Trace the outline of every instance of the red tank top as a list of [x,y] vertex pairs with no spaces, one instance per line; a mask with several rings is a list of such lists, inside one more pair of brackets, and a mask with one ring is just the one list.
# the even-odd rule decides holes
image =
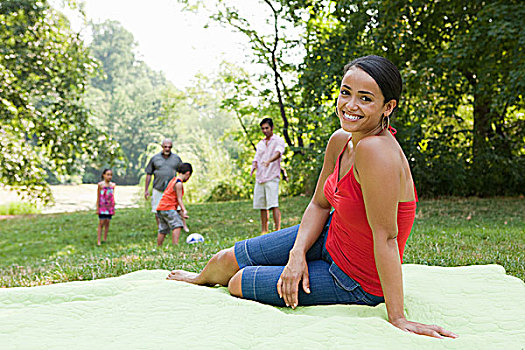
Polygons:
[[[178,205],[179,205],[175,188],[175,184],[178,182],[182,182],[181,180],[175,177],[169,183],[165,190],[156,210],[177,210]],[[184,190],[182,187],[182,195],[184,194]]]
[[[348,144],[347,142],[337,160],[334,172],[327,179],[324,186],[324,194],[334,209],[326,243],[326,247],[336,265],[340,268],[349,276],[359,283],[366,292],[378,296],[383,296],[383,293],[375,262],[373,246],[373,234],[367,219],[364,201],[361,186],[357,181],[353,172],[353,165],[348,173],[338,182],[340,159]],[[398,232],[397,240],[401,263],[406,242],[410,233],[415,217],[417,197],[416,193],[416,200],[409,202],[398,202],[397,222]]]

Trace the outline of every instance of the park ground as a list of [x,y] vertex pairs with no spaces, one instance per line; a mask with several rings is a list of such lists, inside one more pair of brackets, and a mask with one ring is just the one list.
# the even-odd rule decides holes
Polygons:
[[[203,244],[189,245],[183,242],[187,234],[183,233],[180,245],[165,244],[160,250],[156,245],[156,230],[154,218],[146,202],[140,201],[140,207],[119,209],[111,222],[108,242],[101,247],[96,247],[96,229],[98,220],[94,210],[21,216],[6,220],[0,220],[0,287],[31,286],[79,280],[89,280],[116,276],[142,269],[167,269],[180,268],[198,272],[216,251],[232,246],[235,241],[255,236],[260,233],[259,212],[252,209],[250,201],[238,201],[218,203],[204,203],[188,205],[190,232],[202,233],[206,240]],[[525,280],[525,199],[517,197],[502,198],[468,198],[422,199],[418,206],[417,217],[404,254],[404,262],[428,265],[453,266],[484,264],[498,264],[503,266],[509,275]],[[298,224],[309,199],[305,197],[282,198],[283,227]]]

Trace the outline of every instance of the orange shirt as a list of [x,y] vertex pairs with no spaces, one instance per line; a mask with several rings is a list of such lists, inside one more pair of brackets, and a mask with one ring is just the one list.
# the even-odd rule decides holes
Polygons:
[[[157,210],[176,210],[179,205],[175,188],[175,184],[180,181],[182,185],[182,181],[175,176],[169,183],[156,209]],[[182,195],[184,194],[184,190],[182,187]]]

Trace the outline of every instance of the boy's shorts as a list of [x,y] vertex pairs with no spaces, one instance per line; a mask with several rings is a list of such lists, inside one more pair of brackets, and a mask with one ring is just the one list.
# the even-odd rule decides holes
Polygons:
[[172,231],[176,228],[184,227],[183,225],[181,217],[176,210],[157,210],[157,214],[159,221],[158,233],[166,235]]
[[279,178],[275,178],[264,183],[255,183],[253,203],[253,209],[268,209],[280,206],[279,205],[278,201],[279,189]]

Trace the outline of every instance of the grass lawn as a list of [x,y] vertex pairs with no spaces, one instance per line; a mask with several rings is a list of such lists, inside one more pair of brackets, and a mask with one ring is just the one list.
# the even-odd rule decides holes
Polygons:
[[[197,204],[188,206],[190,217],[188,221],[191,231],[200,233],[207,239],[204,244],[188,245],[183,242],[187,234],[182,234],[180,246],[166,245],[159,250],[156,246],[156,228],[153,214],[144,208],[119,209],[111,222],[108,243],[100,247],[96,247],[96,230],[98,219],[94,212],[83,212],[26,216],[0,221],[0,287],[30,286],[78,280],[88,280],[116,276],[142,269],[165,269],[180,268],[196,271],[202,268],[210,257],[220,249],[232,246],[235,241],[255,236],[260,232],[259,213],[251,208],[251,201]],[[404,263],[449,266],[456,266],[476,264],[501,264],[509,274],[525,280],[525,200],[521,198],[457,199],[422,200],[419,204],[416,221],[405,251]],[[284,227],[299,223],[303,211],[310,199],[303,197],[281,199]]]

